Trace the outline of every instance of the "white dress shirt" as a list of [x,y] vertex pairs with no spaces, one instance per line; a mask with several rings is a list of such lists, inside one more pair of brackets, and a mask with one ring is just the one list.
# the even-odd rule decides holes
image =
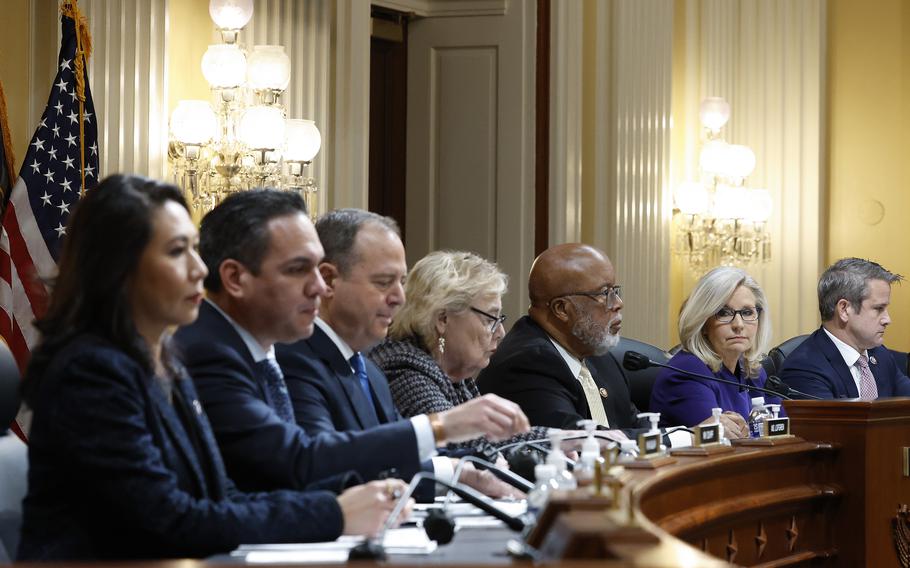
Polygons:
[[861,354],[855,349],[838,338],[831,333],[823,326],[821,327],[837,348],[849,370],[856,386],[857,393],[860,393],[861,376],[861,372],[859,368],[856,364],[861,355],[869,355],[866,350]]

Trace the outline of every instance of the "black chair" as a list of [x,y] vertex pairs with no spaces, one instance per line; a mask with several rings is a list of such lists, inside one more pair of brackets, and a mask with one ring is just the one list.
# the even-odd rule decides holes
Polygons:
[[898,368],[907,375],[910,376],[910,367],[907,366],[910,365],[910,359],[908,359],[908,353],[904,352],[897,351],[890,349],[889,350]]
[[647,356],[654,361],[665,363],[670,360],[670,355],[660,348],[637,340],[621,337],[617,346],[610,350],[609,354],[614,358],[624,374],[630,387],[631,400],[641,412],[648,412],[651,392],[654,383],[660,371],[660,367],[651,367],[636,371],[630,371],[622,368],[622,361],[626,351],[634,351]]
[[809,337],[809,333],[788,339],[770,351],[768,357],[770,360],[770,370],[763,360],[763,365],[768,376],[774,375],[778,374],[783,365],[786,358],[803,342]]
[[21,503],[27,488],[27,448],[15,435],[6,432],[8,426],[15,420],[19,407],[19,391],[20,375],[15,361],[7,346],[0,341],[0,481],[0,537],[0,563],[11,562],[15,557],[18,544],[21,521]]

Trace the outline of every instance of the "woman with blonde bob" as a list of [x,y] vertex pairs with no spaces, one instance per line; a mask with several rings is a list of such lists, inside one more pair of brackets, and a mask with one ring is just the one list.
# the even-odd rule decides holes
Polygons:
[[[473,378],[486,366],[505,334],[501,300],[507,289],[507,276],[493,263],[469,252],[436,250],[416,263],[408,275],[405,287],[406,303],[391,324],[388,338],[373,349],[369,356],[382,370],[388,379],[391,392],[398,410],[406,417],[445,411],[480,395]],[[499,443],[496,447],[519,440],[544,438],[546,434],[546,428],[533,428],[529,432]],[[456,446],[474,449],[487,443],[483,440],[470,440]]]
[[[759,362],[770,344],[771,331],[765,295],[756,281],[742,269],[731,267],[717,267],[703,276],[681,308],[679,320],[679,332],[682,350],[669,361],[670,365],[698,374],[709,375],[746,385],[763,387],[767,377]],[[712,408],[720,407],[727,413],[736,413],[743,417],[749,416],[752,396],[759,396],[744,388],[689,376],[664,368],[656,380],[651,394],[650,411],[661,413],[661,423],[695,425],[710,417]],[[781,403],[779,398],[766,396],[766,403]]]

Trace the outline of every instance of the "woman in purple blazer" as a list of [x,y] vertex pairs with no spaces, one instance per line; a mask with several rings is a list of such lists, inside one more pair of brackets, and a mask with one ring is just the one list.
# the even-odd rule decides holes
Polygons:
[[[731,267],[718,267],[705,274],[699,281],[681,309],[679,320],[679,332],[682,350],[669,361],[670,365],[698,374],[709,375],[746,385],[762,387],[767,378],[760,364],[763,354],[769,346],[771,331],[764,294],[757,282],[743,270]],[[650,411],[661,413],[661,424],[695,425],[710,417],[712,408],[719,407],[728,413],[736,413],[745,418],[749,415],[753,395],[748,389],[692,377],[664,368],[656,380],[651,394]],[[765,395],[765,403],[780,404],[780,398]]]

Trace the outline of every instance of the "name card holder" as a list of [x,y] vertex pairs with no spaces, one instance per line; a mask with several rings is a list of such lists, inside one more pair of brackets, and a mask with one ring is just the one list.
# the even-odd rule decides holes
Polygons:
[[640,434],[638,437],[639,457],[634,461],[621,464],[630,469],[652,469],[673,463],[678,460],[665,454],[661,449],[662,437],[662,433],[656,432],[652,434]]
[[720,424],[710,424],[693,427],[693,445],[689,447],[671,449],[670,452],[672,456],[705,456],[733,452],[732,446],[725,445],[721,443]]
[[765,421],[762,427],[762,436],[758,438],[747,438],[732,440],[732,444],[740,446],[773,446],[804,442],[802,438],[790,434],[790,425],[789,418],[785,417],[770,418]]

